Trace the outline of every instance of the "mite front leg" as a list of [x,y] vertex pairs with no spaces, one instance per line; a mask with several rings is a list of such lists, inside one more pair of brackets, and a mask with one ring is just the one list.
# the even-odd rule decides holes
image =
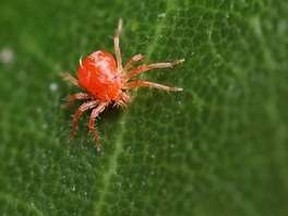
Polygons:
[[145,57],[141,54],[137,54],[137,55],[132,56],[128,61],[124,67],[124,71],[126,72],[131,69],[133,68],[134,64],[138,62],[143,60],[144,58]]
[[182,59],[172,62],[156,63],[145,65],[147,64],[141,65],[132,70],[128,73],[127,78],[130,79],[142,73],[156,69],[171,68],[176,65],[184,62],[184,59]]
[[175,87],[171,86],[172,87],[168,86],[157,83],[152,82],[143,80],[135,80],[137,81],[132,81],[127,83],[125,86],[126,89],[132,89],[140,87],[146,87],[155,88],[160,90],[169,91],[181,91],[184,89],[182,88]]
[[89,130],[92,134],[95,141],[96,141],[96,145],[97,151],[100,151],[100,145],[98,133],[95,127],[95,121],[97,117],[98,117],[100,113],[104,111],[104,110],[107,105],[107,103],[100,103],[97,107],[93,109],[91,114],[90,119],[88,124]]
[[74,137],[76,134],[79,119],[83,113],[84,112],[95,107],[96,105],[97,107],[98,102],[96,101],[88,101],[90,102],[86,102],[81,105],[77,110],[73,116],[72,125],[71,137]]
[[123,67],[122,69],[122,61],[121,52],[119,44],[119,38],[122,31],[122,19],[119,19],[118,26],[115,33],[114,38],[114,46],[115,54],[117,62],[117,67],[119,71],[122,71]]
[[67,108],[71,106],[76,100],[86,100],[91,98],[89,94],[81,92],[80,93],[76,93],[68,96],[66,102],[65,107]]

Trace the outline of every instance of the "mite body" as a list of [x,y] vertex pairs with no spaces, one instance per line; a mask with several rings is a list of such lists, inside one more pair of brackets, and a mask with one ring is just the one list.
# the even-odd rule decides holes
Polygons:
[[83,100],[83,102],[73,115],[72,130],[71,136],[73,137],[76,133],[79,118],[85,111],[92,110],[88,124],[89,130],[92,134],[96,142],[97,150],[100,150],[100,144],[98,132],[94,126],[96,119],[102,111],[103,112],[108,105],[113,104],[123,107],[127,105],[131,100],[129,92],[131,90],[140,87],[149,87],[167,91],[182,91],[182,88],[168,86],[144,80],[136,79],[136,76],[142,73],[156,69],[163,68],[170,68],[185,61],[183,59],[172,62],[166,62],[147,64],[136,64],[143,60],[144,56],[140,54],[135,55],[128,60],[128,62],[122,67],[122,59],[119,44],[119,37],[122,30],[122,21],[120,18],[118,25],[118,27],[114,36],[114,47],[116,59],[113,55],[106,51],[100,50],[92,53],[83,59],[79,59],[79,66],[77,72],[77,78],[74,78],[71,74],[67,73],[63,74],[64,79],[80,88],[82,91],[78,93],[68,96],[67,102],[67,106],[69,106],[76,100]]

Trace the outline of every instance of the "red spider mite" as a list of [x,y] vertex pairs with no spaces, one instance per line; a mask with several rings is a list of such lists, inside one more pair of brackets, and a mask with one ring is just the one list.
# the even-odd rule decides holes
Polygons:
[[173,61],[175,62],[166,62],[137,65],[136,64],[144,59],[143,54],[137,54],[130,58],[126,64],[122,67],[122,59],[119,44],[119,37],[122,30],[122,21],[120,18],[114,37],[114,47],[116,59],[114,57],[111,53],[101,50],[95,51],[83,59],[80,58],[77,73],[77,78],[74,78],[70,73],[64,73],[63,78],[81,89],[81,92],[68,96],[66,106],[70,106],[74,101],[79,100],[85,101],[77,110],[73,116],[71,137],[75,136],[79,119],[85,111],[92,110],[88,124],[89,132],[91,132],[96,143],[97,150],[100,151],[100,143],[98,133],[94,126],[95,124],[95,120],[105,109],[108,105],[113,104],[122,107],[126,106],[131,100],[129,92],[131,90],[140,87],[149,87],[167,91],[182,91],[182,88],[167,86],[149,81],[136,79],[136,76],[142,73],[156,69],[163,68],[170,68],[185,61],[184,59]]

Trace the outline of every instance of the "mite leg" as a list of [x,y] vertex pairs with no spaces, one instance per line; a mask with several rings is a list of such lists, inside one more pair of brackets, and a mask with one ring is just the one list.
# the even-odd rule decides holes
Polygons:
[[88,93],[78,92],[80,93],[73,94],[68,96],[66,102],[65,107],[67,108],[71,106],[74,102],[76,100],[86,100],[91,98],[90,95],[86,94]]
[[71,137],[74,137],[76,133],[78,125],[79,118],[80,118],[83,113],[84,112],[95,107],[98,103],[97,101],[88,101],[90,102],[86,102],[81,105],[77,110],[73,116],[72,125]]
[[119,100],[114,104],[117,105],[123,108],[124,106],[125,108],[127,104],[131,101],[131,97],[126,92],[122,92],[122,95],[121,93]]
[[80,87],[78,82],[76,78],[73,77],[70,73],[66,72],[61,74],[60,74],[63,80],[64,80],[78,87]]
[[144,58],[145,57],[141,54],[137,54],[133,56],[128,60],[128,61],[124,67],[124,71],[127,71],[131,69],[135,63],[143,60]]
[[126,89],[132,89],[140,87],[146,87],[155,88],[160,90],[169,91],[181,91],[184,89],[182,88],[175,87],[171,86],[168,86],[156,83],[143,80],[135,80],[137,81],[132,81],[127,83],[125,86]]
[[97,117],[98,117],[100,113],[104,111],[104,110],[107,105],[107,103],[100,103],[97,107],[92,110],[89,122],[88,124],[89,130],[92,134],[95,141],[96,141],[96,145],[97,151],[100,151],[100,145],[98,133],[95,127],[95,121]]
[[133,77],[145,72],[148,71],[156,69],[171,68],[176,65],[184,62],[184,59],[180,59],[173,62],[155,63],[150,64],[146,65],[147,64],[141,65],[132,70],[128,73],[127,78],[129,79],[133,78]]
[[119,19],[118,26],[115,33],[114,38],[114,48],[117,62],[117,66],[118,70],[122,71],[123,67],[122,69],[122,61],[121,52],[119,44],[119,38],[122,31],[122,19]]

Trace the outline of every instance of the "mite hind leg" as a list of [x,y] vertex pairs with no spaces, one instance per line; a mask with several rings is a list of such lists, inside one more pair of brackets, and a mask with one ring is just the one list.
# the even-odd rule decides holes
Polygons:
[[73,138],[76,134],[76,133],[78,126],[78,122],[82,114],[86,111],[95,107],[96,105],[97,107],[98,102],[96,101],[88,101],[90,102],[86,102],[81,105],[74,114],[73,117],[72,123],[71,138]]
[[80,87],[77,79],[70,74],[71,73],[66,72],[64,73],[62,73],[60,74],[63,80],[68,82],[78,87]]
[[92,110],[89,121],[88,126],[89,130],[92,134],[95,141],[96,141],[96,145],[97,151],[100,151],[100,145],[99,136],[97,131],[95,127],[95,123],[96,119],[100,114],[100,113],[104,111],[104,110],[107,105],[107,103],[100,103],[99,105]]
[[77,93],[70,95],[67,97],[65,107],[67,108],[71,106],[76,100],[87,100],[91,98],[89,94],[81,92]]

